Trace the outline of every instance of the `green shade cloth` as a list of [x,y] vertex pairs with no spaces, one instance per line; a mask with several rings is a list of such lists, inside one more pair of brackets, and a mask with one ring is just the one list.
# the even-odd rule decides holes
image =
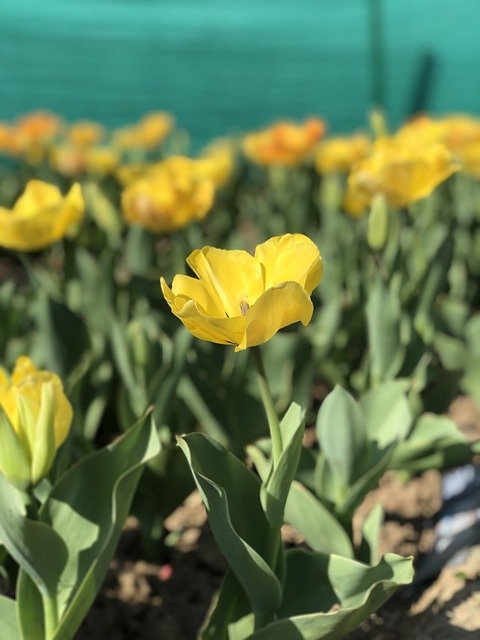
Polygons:
[[[0,118],[6,119],[39,108],[50,108],[69,119],[92,118],[114,126],[138,119],[146,111],[159,109],[171,111],[197,144],[218,135],[254,128],[281,117],[297,118],[322,113],[333,131],[352,130],[365,125],[366,115],[379,86],[386,106],[394,124],[415,107],[435,110],[479,110],[478,61],[480,54],[477,25],[480,12],[479,0],[295,0],[0,0]],[[384,54],[384,64],[372,54],[372,39]],[[373,38],[371,27],[375,14],[379,20]]]

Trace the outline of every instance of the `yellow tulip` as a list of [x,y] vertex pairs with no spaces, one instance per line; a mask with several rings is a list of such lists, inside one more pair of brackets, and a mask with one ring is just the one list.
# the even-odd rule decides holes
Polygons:
[[62,130],[62,122],[59,117],[46,111],[38,111],[25,115],[15,121],[13,128],[17,143],[26,160],[34,164],[38,163],[44,158],[46,149],[53,140]]
[[246,156],[255,163],[263,165],[295,166],[301,163],[309,156],[324,133],[325,125],[321,120],[312,118],[299,125],[288,122],[281,122],[271,127],[259,132],[249,134],[244,138],[243,147]]
[[332,138],[321,143],[315,155],[315,165],[319,173],[347,173],[351,168],[353,164],[368,155],[371,144],[370,140],[367,136],[360,134],[349,137],[342,137]]
[[56,374],[37,369],[28,357],[22,356],[17,361],[11,378],[0,368],[0,472],[11,482],[22,489],[37,483],[49,473],[57,450],[65,440],[69,432],[73,415],[72,408],[64,393],[61,380]]
[[144,177],[135,181],[124,190],[122,196],[122,206],[124,218],[127,222],[140,225],[156,233],[165,233],[180,228],[193,221],[203,219],[212,206],[214,195],[214,183],[211,178],[202,176],[198,169],[197,161],[182,156],[174,156],[150,168]]
[[0,121],[0,155],[10,155],[14,156],[19,154],[20,149],[16,134],[12,127],[6,123]]
[[427,196],[441,183],[460,168],[460,164],[455,161],[452,155],[443,145],[437,144],[426,147],[419,147],[403,144],[394,139],[384,138],[375,143],[371,155],[355,164],[348,178],[348,187],[344,205],[347,211],[354,215],[360,215],[370,205],[375,195],[382,194],[390,206],[401,207]]
[[114,145],[124,150],[137,149],[153,150],[161,144],[173,128],[175,123],[173,117],[169,114],[165,112],[153,112],[146,115],[136,124],[118,129],[113,133],[113,141]]
[[85,155],[86,167],[88,172],[102,176],[113,174],[118,167],[119,163],[119,157],[116,151],[110,147],[104,146],[102,147],[92,147],[87,150]]
[[91,121],[79,121],[72,124],[70,127],[67,135],[69,140],[72,145],[80,147],[89,147],[99,142],[105,136],[105,129],[101,124]]
[[322,260],[318,249],[309,238],[301,234],[289,234],[272,238],[256,247],[254,256],[242,250],[224,250],[208,247],[192,252],[186,261],[198,278],[176,274],[170,289],[162,277],[161,282],[162,292],[172,311],[193,335],[201,339],[221,344],[235,345],[235,352],[264,343],[282,328],[298,321],[306,326],[311,320],[313,307],[310,297],[312,292],[319,284],[322,274]]
[[63,196],[56,186],[35,180],[29,181],[23,194],[16,202],[11,210],[0,207],[0,246],[21,251],[36,251],[44,248],[64,237],[74,225],[78,224],[82,220],[84,213],[84,202],[79,184],[73,185],[67,195]]
[[62,144],[60,145],[54,145],[50,150],[49,157],[51,166],[62,175],[71,178],[78,176],[85,172],[86,168],[86,158],[85,149],[71,144]]
[[222,187],[228,182],[233,172],[235,160],[234,159],[234,146],[231,140],[225,139],[219,139],[207,146],[202,152],[200,157],[197,161],[198,170],[200,175],[212,179],[216,187]]

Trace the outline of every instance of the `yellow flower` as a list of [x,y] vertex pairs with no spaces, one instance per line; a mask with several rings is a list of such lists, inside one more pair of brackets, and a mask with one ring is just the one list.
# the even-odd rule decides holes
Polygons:
[[36,251],[46,247],[65,236],[72,226],[77,225],[84,216],[84,203],[79,184],[73,185],[68,194],[64,197],[56,186],[35,180],[29,181],[23,194],[16,202],[11,210],[0,207],[0,246],[21,251]]
[[212,179],[216,187],[222,187],[228,182],[232,174],[234,166],[234,147],[232,141],[225,139],[219,139],[206,147],[202,152],[200,157],[197,161],[199,175]]
[[62,123],[59,117],[54,114],[44,111],[37,111],[29,114],[18,119],[14,124],[13,130],[16,138],[17,144],[27,160],[32,163],[39,163],[44,157],[46,148],[60,132],[62,128]]
[[214,184],[212,179],[203,177],[199,173],[196,161],[186,157],[174,156],[150,168],[146,175],[130,184],[122,193],[122,207],[125,220],[130,223],[138,224],[156,233],[169,232],[182,227],[195,220],[203,219],[212,206],[214,195]]
[[105,136],[105,129],[101,124],[91,121],[78,121],[71,125],[67,135],[72,145],[82,147],[89,147],[99,142]]
[[139,179],[145,177],[148,171],[149,165],[142,163],[131,163],[120,166],[117,170],[115,174],[117,179],[122,186],[127,186]]
[[71,406],[64,393],[61,380],[56,374],[46,371],[38,370],[28,357],[23,356],[18,358],[11,378],[0,368],[0,472],[10,481],[21,488],[37,483],[49,472],[57,450],[65,440],[69,432],[73,414]]
[[106,146],[102,147],[91,147],[86,152],[85,158],[87,171],[102,176],[109,175],[115,172],[119,164],[119,157],[116,151],[112,148]]
[[431,145],[444,142],[443,138],[444,128],[442,123],[425,115],[421,115],[413,118],[406,122],[396,133],[394,139],[400,143],[412,146],[421,147],[431,146]]
[[50,150],[49,157],[52,167],[62,175],[68,177],[75,177],[85,172],[86,168],[86,160],[85,149],[70,144],[54,145]]
[[116,146],[122,149],[138,149],[153,150],[159,146],[174,127],[174,120],[172,116],[165,112],[153,112],[146,115],[136,124],[118,129],[113,133],[113,141]]
[[390,206],[401,207],[427,196],[443,181],[460,169],[460,165],[455,161],[452,155],[443,145],[437,144],[426,147],[420,147],[403,144],[394,139],[382,138],[375,143],[371,155],[355,164],[348,178],[348,187],[344,205],[347,211],[354,215],[360,215],[370,205],[375,195],[382,194]]
[[313,306],[309,296],[319,283],[322,275],[322,261],[317,247],[309,238],[301,234],[288,234],[272,238],[257,247],[253,256],[245,251],[237,250],[224,250],[208,247],[192,252],[186,261],[198,278],[176,274],[170,289],[161,277],[162,292],[172,311],[193,335],[201,339],[221,344],[234,345],[236,352],[266,342],[283,327],[299,321],[305,326],[311,321]]
[[243,148],[247,157],[254,162],[263,165],[295,166],[303,162],[313,150],[325,131],[325,124],[319,119],[310,119],[299,125],[288,122],[281,122],[260,132],[250,134],[245,137],[243,143]]
[[338,172],[347,173],[351,168],[353,164],[368,155],[371,144],[370,140],[367,136],[360,134],[349,137],[342,137],[332,138],[321,143],[315,155],[315,165],[319,173],[333,173]]

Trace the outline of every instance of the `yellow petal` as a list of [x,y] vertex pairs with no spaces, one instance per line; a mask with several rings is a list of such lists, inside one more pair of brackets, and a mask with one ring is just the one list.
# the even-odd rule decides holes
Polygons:
[[286,282],[270,289],[261,296],[253,307],[248,310],[246,316],[246,330],[242,341],[238,344],[236,351],[261,344],[269,340],[280,329],[293,323],[301,321],[304,326],[310,322],[313,312],[313,306],[308,293],[303,287],[294,282]]
[[265,290],[278,284],[289,281],[296,282],[306,289],[309,294],[318,286],[322,275],[322,262],[318,248],[308,237],[302,234],[288,234],[274,237],[256,247],[255,256],[264,266]]
[[220,344],[237,344],[242,340],[245,329],[245,317],[241,316],[232,318],[222,317],[218,318],[209,316],[205,314],[198,304],[194,301],[182,295],[175,296],[162,277],[161,282],[162,292],[173,313],[180,319],[185,326],[195,337]]
[[28,182],[24,192],[17,200],[12,210],[14,215],[29,218],[36,215],[39,210],[50,210],[60,205],[62,201],[62,196],[60,191],[56,186],[37,180],[32,180]]
[[210,295],[225,312],[228,317],[234,317],[242,314],[242,304],[246,301],[251,307],[263,292],[263,279],[261,266],[257,259],[245,251],[237,250],[228,251],[205,246],[203,249],[194,251],[188,258],[187,262],[203,283]]

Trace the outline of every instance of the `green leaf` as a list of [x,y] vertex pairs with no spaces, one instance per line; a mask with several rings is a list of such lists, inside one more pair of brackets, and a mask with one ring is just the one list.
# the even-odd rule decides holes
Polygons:
[[467,349],[463,341],[443,333],[437,332],[434,337],[433,346],[439,357],[442,365],[447,371],[454,371],[461,370],[464,368],[467,357]]
[[16,617],[16,604],[14,600],[0,595],[0,638],[7,640],[21,640]]
[[[119,539],[124,522],[128,514],[133,496],[144,465],[159,453],[159,441],[153,421],[143,419],[123,436],[110,445],[84,458],[65,473],[54,487],[39,516],[43,522],[35,523],[59,536],[68,550],[68,558],[61,563],[52,547],[43,547],[41,555],[51,566],[50,570],[59,622],[54,634],[48,640],[60,640],[74,636],[84,617],[88,611],[99,589]],[[16,595],[19,603],[34,601],[35,584],[21,571]]]
[[296,528],[305,538],[306,543],[315,551],[326,553],[333,553],[350,558],[354,557],[353,547],[347,534],[340,524],[330,512],[311,492],[298,482],[293,481],[286,504],[285,515],[285,520]]
[[[343,638],[349,632],[358,626],[381,606],[393,593],[399,585],[409,584],[413,577],[412,559],[388,554],[373,568],[346,558],[306,552],[302,550],[287,551],[287,579],[282,606],[279,612],[279,619],[249,636],[247,640],[335,640]],[[338,606],[335,610],[331,610],[334,605]]]
[[348,487],[355,475],[355,471],[364,449],[366,437],[364,418],[358,405],[350,394],[338,385],[324,400],[318,413],[316,426],[319,444],[332,473],[342,487]]
[[37,330],[34,335],[34,343],[32,349],[32,359],[56,372],[64,379],[74,370],[90,346],[90,340],[87,328],[83,320],[66,306],[43,293],[39,293],[39,297],[33,307],[33,315],[37,326]]
[[272,613],[278,608],[281,597],[281,585],[265,559],[268,557],[270,532],[268,523],[260,503],[260,482],[240,461],[217,442],[201,434],[191,434],[177,439],[186,456],[208,513],[211,528],[218,545],[248,596],[253,610]]
[[359,402],[364,414],[368,440],[377,442],[379,447],[383,448],[393,442],[404,439],[408,433],[412,422],[411,414],[405,392],[408,387],[408,382],[396,380],[384,383],[365,394]]
[[268,478],[262,482],[261,497],[262,503],[267,519],[272,527],[280,527],[283,523],[285,504],[299,461],[303,437],[305,410],[293,402],[279,425],[282,436],[283,450],[276,468],[271,467]]
[[377,275],[370,291],[365,309],[367,322],[368,338],[371,360],[371,375],[374,383],[394,378],[403,363],[405,349],[401,343],[400,334],[401,310],[399,297],[392,287],[388,288],[382,281],[379,275]]
[[243,589],[232,571],[228,570],[224,578],[220,589],[214,597],[210,610],[198,636],[198,640],[217,640],[226,639],[230,640],[231,636],[228,631],[231,624],[249,614],[250,610],[250,606],[244,590]]
[[378,562],[378,548],[380,532],[384,519],[384,512],[381,504],[376,504],[370,512],[364,522],[362,528],[362,542],[360,555],[360,559],[366,563],[372,565]]

